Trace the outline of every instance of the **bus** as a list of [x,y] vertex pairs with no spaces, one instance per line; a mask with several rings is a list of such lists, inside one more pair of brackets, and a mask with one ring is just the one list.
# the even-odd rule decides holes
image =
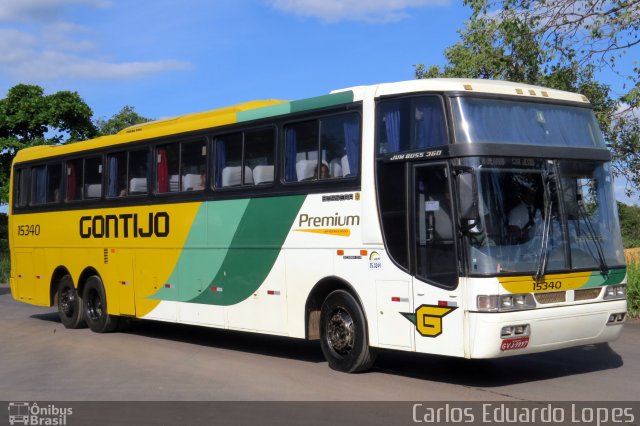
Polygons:
[[69,330],[86,326],[98,333],[114,331],[132,318],[198,325],[319,341],[330,369],[355,373],[371,367],[379,350],[386,349],[468,358],[495,358],[612,341],[621,334],[626,318],[626,273],[611,171],[611,157],[587,97],[577,94],[511,82],[456,79],[427,79],[340,89],[323,96],[294,101],[264,100],[133,126],[114,135],[66,145],[31,147],[18,152],[12,165],[10,210],[11,292],[16,301],[58,309],[60,320]]

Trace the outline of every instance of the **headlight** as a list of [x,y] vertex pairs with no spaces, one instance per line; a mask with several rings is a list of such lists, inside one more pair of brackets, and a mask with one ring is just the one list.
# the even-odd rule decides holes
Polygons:
[[478,311],[485,312],[500,312],[535,308],[536,304],[532,295],[530,294],[511,294],[507,295],[503,295],[499,296],[495,295],[483,295],[477,296],[477,305]]
[[622,299],[626,299],[626,285],[624,284],[619,285],[607,286],[605,289],[604,300]]
[[498,312],[498,295],[481,295],[477,297],[477,306],[479,311],[488,312]]

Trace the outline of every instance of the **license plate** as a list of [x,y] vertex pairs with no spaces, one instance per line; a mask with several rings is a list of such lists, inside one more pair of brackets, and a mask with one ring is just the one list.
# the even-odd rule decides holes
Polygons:
[[511,350],[522,349],[527,347],[529,342],[529,337],[522,337],[520,338],[516,338],[503,340],[501,346],[501,351],[506,351]]

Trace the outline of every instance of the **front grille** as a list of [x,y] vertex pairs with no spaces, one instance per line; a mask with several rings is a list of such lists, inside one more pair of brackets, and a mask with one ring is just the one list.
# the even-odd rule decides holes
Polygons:
[[562,291],[557,292],[535,293],[534,295],[538,303],[543,304],[547,304],[565,302],[566,300],[566,292]]
[[595,299],[599,297],[601,290],[601,288],[592,288],[588,289],[576,290],[574,300],[577,301],[581,301]]

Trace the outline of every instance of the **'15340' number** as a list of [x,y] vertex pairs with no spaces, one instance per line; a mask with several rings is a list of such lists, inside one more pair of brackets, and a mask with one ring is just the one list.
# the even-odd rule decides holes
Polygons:
[[533,291],[558,290],[562,289],[562,282],[560,281],[544,281],[542,282],[533,283]]
[[18,236],[36,236],[40,235],[40,225],[18,225]]

